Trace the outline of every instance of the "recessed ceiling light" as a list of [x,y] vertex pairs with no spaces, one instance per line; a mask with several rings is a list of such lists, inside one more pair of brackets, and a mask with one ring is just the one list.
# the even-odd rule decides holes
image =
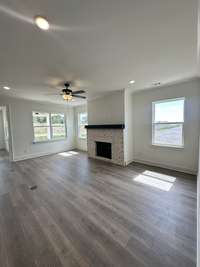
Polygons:
[[161,82],[156,82],[152,84],[155,86],[160,86],[161,84]]
[[10,90],[10,87],[6,86],[2,87],[6,90]]
[[136,81],[132,80],[128,82],[131,84],[134,84],[135,82]]
[[35,18],[35,22],[38,27],[43,30],[48,30],[50,26],[49,27],[49,22],[44,17],[40,16],[36,16]]

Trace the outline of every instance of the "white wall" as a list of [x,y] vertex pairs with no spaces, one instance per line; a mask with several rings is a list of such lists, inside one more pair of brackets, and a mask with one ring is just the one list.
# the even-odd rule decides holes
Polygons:
[[5,147],[4,132],[3,116],[3,112],[0,108],[0,149],[4,149]]
[[[134,141],[133,148],[134,160],[149,163],[155,165],[161,166],[193,173],[197,173],[198,159],[198,139],[200,128],[200,84],[198,79],[179,84],[173,85],[167,87],[148,90],[133,94],[133,107],[132,111],[134,123],[132,130]],[[151,135],[152,128],[151,124],[152,118],[152,102],[158,100],[174,98],[178,98],[179,97],[185,97],[185,117],[184,132],[185,136],[184,139],[185,145],[183,149],[160,147],[152,146],[151,143],[152,133]]]
[[86,139],[82,139],[78,137],[78,115],[79,113],[83,113],[86,112],[87,114],[87,105],[80,105],[82,106],[78,106],[74,108],[74,113],[75,119],[74,117],[75,127],[75,147],[80,150],[85,151],[87,151],[87,137]]
[[[197,186],[197,267],[200,267],[200,141],[199,144],[199,165],[198,169]],[[200,77],[200,0],[198,0],[198,73]]]
[[197,186],[197,267],[200,267],[200,144],[199,147],[199,164],[198,169]]
[[[12,136],[12,140],[13,160],[19,160],[27,158],[35,157],[48,154],[55,153],[62,151],[73,149],[75,145],[74,142],[74,112],[73,108],[68,108],[63,105],[49,104],[19,99],[9,98],[0,98],[0,104],[10,104],[10,115]],[[33,134],[32,115],[32,111],[57,112],[62,112],[66,114],[67,126],[67,139],[60,141],[55,141],[44,143],[40,143],[34,144],[33,142],[34,138]]]
[[124,123],[124,91],[117,91],[109,94],[103,97],[88,101],[88,124],[120,124]]
[[133,115],[132,111],[133,107],[132,96],[132,92],[129,90],[125,90],[124,93],[124,108],[125,120],[124,139],[124,157],[125,163],[126,165],[132,162],[134,157],[133,144],[134,127],[133,122]]
[[9,134],[8,119],[8,115],[7,108],[5,105],[3,108],[2,106],[3,119],[4,135],[4,145],[5,145],[4,147],[8,153],[9,151]]
[[133,126],[132,101],[132,93],[129,89],[113,92],[105,96],[88,102],[88,124],[125,124],[124,134],[123,138],[124,144],[124,160],[126,165],[133,161],[133,134],[132,130]]

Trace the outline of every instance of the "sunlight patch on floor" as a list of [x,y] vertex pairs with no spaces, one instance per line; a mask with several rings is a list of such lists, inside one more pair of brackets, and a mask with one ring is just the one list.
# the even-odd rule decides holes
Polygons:
[[171,176],[164,174],[160,173],[147,170],[143,172],[143,174],[151,177],[159,179],[164,181],[171,182],[171,183],[175,182],[176,178],[176,177]]
[[150,171],[146,170],[148,171],[145,171],[141,174],[134,178],[132,179],[135,181],[139,183],[147,185],[153,187],[157,188],[164,191],[170,191],[176,179],[175,177],[159,173]]
[[69,151],[67,152],[73,155],[78,155],[79,153],[80,152],[73,151]]
[[78,152],[72,151],[66,151],[68,152],[62,152],[57,154],[64,157],[68,157],[79,154]]

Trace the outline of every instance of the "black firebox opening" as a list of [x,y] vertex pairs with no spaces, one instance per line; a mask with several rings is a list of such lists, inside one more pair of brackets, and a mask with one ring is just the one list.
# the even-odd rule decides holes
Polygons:
[[112,159],[112,145],[111,143],[103,142],[96,142],[96,156],[103,157],[105,158]]

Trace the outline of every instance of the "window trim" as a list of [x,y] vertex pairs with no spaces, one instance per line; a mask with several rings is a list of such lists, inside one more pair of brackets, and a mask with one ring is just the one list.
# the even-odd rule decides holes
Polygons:
[[[85,140],[87,139],[87,130],[86,133],[86,137],[81,137],[79,133],[80,118],[80,114],[84,114],[88,115],[86,111],[84,112],[78,112],[77,116],[78,114],[77,118],[78,116],[77,123],[77,135],[78,139]],[[86,123],[85,125],[87,125]]]
[[[166,99],[155,101],[152,102],[152,137],[151,144],[152,146],[161,147],[170,148],[183,149],[185,145],[184,138],[185,114],[185,97],[180,97],[178,98],[174,98]],[[178,100],[183,100],[183,121],[181,122],[160,122],[156,123],[155,120],[155,104],[157,104],[161,103],[177,101]],[[158,143],[154,142],[155,130],[155,125],[159,125],[162,124],[181,124],[182,126],[182,145],[176,145],[166,144]]]
[[[63,112],[54,112],[38,111],[32,111],[32,120],[33,136],[33,144],[44,143],[54,142],[66,140],[67,138],[67,126],[66,119],[67,121],[66,114]],[[64,116],[64,125],[65,133],[65,137],[59,138],[57,139],[53,138],[53,133],[52,128],[56,126],[52,126],[51,118],[51,114],[63,114]],[[50,133],[50,139],[46,140],[39,141],[35,140],[34,132],[34,128],[36,128],[37,127],[49,127]],[[47,113],[49,117],[49,125],[45,126],[34,126],[33,118],[33,114],[35,113]]]

